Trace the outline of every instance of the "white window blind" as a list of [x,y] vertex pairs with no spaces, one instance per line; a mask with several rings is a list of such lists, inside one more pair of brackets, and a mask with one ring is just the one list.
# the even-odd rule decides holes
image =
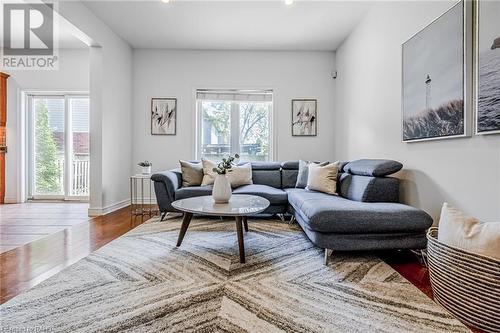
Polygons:
[[272,90],[207,90],[201,89],[197,90],[196,97],[198,100],[219,101],[239,101],[246,102],[244,101],[259,102],[272,102]]

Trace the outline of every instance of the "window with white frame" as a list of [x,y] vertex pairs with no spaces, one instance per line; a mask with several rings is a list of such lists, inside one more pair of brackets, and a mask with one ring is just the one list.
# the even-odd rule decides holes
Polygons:
[[267,161],[272,159],[272,104],[273,94],[271,90],[204,90],[196,90],[198,129],[198,138],[197,157],[214,160],[218,160],[230,154],[239,153],[241,161]]

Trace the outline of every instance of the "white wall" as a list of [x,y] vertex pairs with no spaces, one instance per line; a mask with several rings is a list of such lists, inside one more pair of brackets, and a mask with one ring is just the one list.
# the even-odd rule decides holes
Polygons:
[[22,157],[20,153],[22,145],[20,141],[19,132],[21,128],[22,117],[19,113],[21,109],[20,95],[22,90],[76,91],[89,91],[89,53],[87,49],[64,49],[59,51],[59,70],[53,71],[9,71],[8,87],[7,110],[7,140],[8,152],[6,156],[6,195],[5,199],[7,203],[11,203],[20,202],[22,199],[20,195],[23,182],[21,172],[18,166],[21,165],[20,161]]
[[[334,133],[332,129],[334,122],[334,92],[335,82],[331,77],[335,60],[333,52],[269,52],[231,51],[175,51],[138,49],[134,51],[134,66],[133,154],[132,167],[135,168],[138,161],[147,159],[153,162],[153,170],[157,171],[178,167],[178,159],[195,159],[195,124],[196,120],[195,113],[194,92],[196,88],[272,88],[274,92],[274,134],[276,138],[275,157],[278,161],[303,159],[324,160],[334,160]],[[174,97],[178,99],[177,136],[151,136],[150,131],[150,102],[152,97]],[[318,102],[318,137],[291,137],[291,98],[316,98]]]
[[101,215],[129,204],[129,177],[131,173],[130,161],[132,160],[132,119],[131,115],[132,107],[132,48],[98,18],[81,2],[65,1],[59,3],[59,13],[78,29],[91,39],[93,47],[90,48],[90,150],[91,160],[90,197],[89,215]]
[[397,175],[404,180],[402,187],[404,201],[428,211],[436,220],[443,201],[450,202],[468,213],[486,220],[500,220],[500,135],[410,143],[401,143],[401,44],[451,6],[454,2],[389,2],[377,3],[336,52],[338,69],[335,129],[335,141],[336,157],[340,159],[373,158],[391,158],[404,162],[405,170]]

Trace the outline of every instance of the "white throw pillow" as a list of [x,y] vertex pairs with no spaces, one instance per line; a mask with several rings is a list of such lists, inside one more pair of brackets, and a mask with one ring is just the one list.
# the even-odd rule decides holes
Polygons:
[[210,185],[214,183],[217,173],[213,171],[213,168],[217,167],[217,163],[214,162],[209,160],[203,159],[202,158],[203,174],[204,174],[201,186]]
[[313,163],[309,165],[307,185],[307,190],[313,190],[318,191],[329,194],[336,195],[336,188],[337,178],[339,167],[339,162],[333,163],[323,166]]
[[247,163],[237,166],[233,165],[232,170],[231,168],[232,171],[228,173],[228,177],[231,185],[233,188],[245,185],[253,184],[252,173],[252,168],[251,163]]
[[295,187],[298,188],[305,188],[307,185],[309,165],[313,163],[316,164],[323,166],[327,165],[330,162],[317,162],[309,161],[299,160],[299,167],[296,184]]
[[[246,163],[238,166],[234,165],[233,164],[232,171],[227,173],[228,178],[232,187],[237,187],[249,184],[253,184],[252,175],[252,170],[251,163]],[[217,163],[209,160],[202,159],[203,171],[204,174],[201,186],[209,185],[213,184],[217,175],[217,173],[213,171],[213,168],[217,167]]]
[[482,222],[475,218],[466,215],[457,209],[445,202],[442,207],[438,230],[438,240],[444,244],[462,249],[466,251],[483,255],[498,259],[500,259],[500,222]]

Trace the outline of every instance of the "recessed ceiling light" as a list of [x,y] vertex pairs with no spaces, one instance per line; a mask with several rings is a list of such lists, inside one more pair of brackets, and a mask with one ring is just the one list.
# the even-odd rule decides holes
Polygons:
[[160,0],[164,3],[168,3],[171,1],[169,0]]
[[285,4],[288,5],[292,5],[294,1],[295,0],[285,0]]

